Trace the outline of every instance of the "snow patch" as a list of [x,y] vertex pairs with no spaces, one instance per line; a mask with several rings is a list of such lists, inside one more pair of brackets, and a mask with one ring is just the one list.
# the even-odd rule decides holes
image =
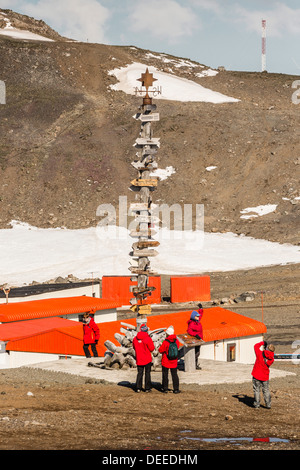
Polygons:
[[255,207],[251,207],[243,209],[243,210],[239,212],[243,214],[249,214],[250,212],[250,215],[243,215],[239,218],[247,219],[255,217],[262,216],[275,211],[277,207],[277,204],[268,204],[266,205],[260,205]]
[[9,19],[9,18],[6,17],[0,14],[0,18],[4,20],[6,22],[6,26],[2,29],[0,29],[0,35],[3,35],[11,37],[17,39],[30,40],[49,41],[54,42],[53,40],[26,30],[21,30],[13,27]]
[[228,103],[238,102],[239,100],[208,89],[191,80],[184,79],[167,73],[158,71],[155,67],[139,63],[132,63],[125,67],[119,68],[109,71],[109,75],[113,75],[118,79],[118,83],[110,86],[111,90],[122,91],[128,94],[135,95],[135,88],[141,88],[140,84],[137,80],[146,69],[148,67],[150,73],[153,73],[157,81],[154,82],[154,87],[161,87],[163,93],[155,95],[155,99],[161,99],[188,102],[190,101],[195,102]]
[[218,73],[218,71],[212,69],[209,69],[205,70],[199,73],[196,73],[196,76],[200,78],[203,77],[209,77],[216,76]]
[[217,168],[217,166],[210,166],[206,167],[207,172],[208,171],[211,171]]
[[173,174],[176,173],[175,169],[171,166],[169,166],[164,169],[155,169],[154,171],[150,173],[150,176],[157,176],[161,179],[159,180],[165,180]]
[[[111,226],[107,227],[95,227],[75,230],[60,228],[41,229],[18,221],[11,221],[11,229],[0,229],[1,258],[0,269],[0,285],[20,286],[34,281],[43,282],[58,276],[67,277],[70,273],[81,279],[90,278],[92,272],[95,278],[107,275],[129,275],[130,252],[134,239],[130,237],[127,228]],[[300,262],[300,252],[297,246],[275,243],[229,233],[216,233],[170,231],[166,228],[157,230],[156,238],[160,243],[157,256],[151,260],[152,269],[161,274],[197,274],[203,272],[228,271],[242,269],[248,269],[265,266]]]

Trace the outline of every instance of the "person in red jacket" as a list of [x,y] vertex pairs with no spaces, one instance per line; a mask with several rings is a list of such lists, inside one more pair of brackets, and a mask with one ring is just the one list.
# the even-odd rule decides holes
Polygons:
[[[254,345],[254,349],[256,356],[256,360],[252,372],[252,379],[254,395],[254,407],[259,409],[260,405],[260,393],[262,389],[265,404],[268,409],[272,408],[271,407],[271,397],[269,389],[269,367],[273,364],[274,360],[274,354],[275,348],[272,344],[268,345],[266,341],[262,341]],[[262,346],[264,349],[262,350]]]
[[[188,324],[187,333],[190,335],[195,337],[200,340],[202,339],[203,341],[203,330],[202,325],[200,321],[203,315],[203,309],[201,303],[197,306],[199,307],[198,311],[192,311],[190,318],[187,323]],[[199,346],[195,346],[195,355],[196,367],[197,369],[201,369],[201,368],[198,363],[198,359],[200,355],[200,344]]]
[[[173,387],[173,393],[180,393],[179,386],[179,381],[177,369],[178,365],[178,352],[180,345],[174,332],[173,326],[167,327],[166,334],[167,336],[161,345],[158,350],[162,355],[162,361],[161,359],[162,369],[162,392],[167,394],[168,390],[168,373],[170,369],[172,379]],[[169,352],[171,343],[175,343],[177,347],[177,356],[173,358],[169,356]]]
[[93,318],[91,317],[89,312],[85,312],[83,316],[83,349],[86,357],[89,358],[91,357],[91,352],[90,354],[89,346],[91,346],[92,354],[93,352],[94,357],[98,357],[98,353],[96,347],[100,337],[100,332],[98,327]]
[[133,340],[133,347],[135,351],[136,355],[137,374],[136,383],[136,392],[138,393],[141,391],[144,372],[145,372],[145,392],[151,392],[151,373],[152,357],[151,353],[155,350],[154,344],[151,338],[148,333],[148,327],[144,324],[142,324],[139,331]]

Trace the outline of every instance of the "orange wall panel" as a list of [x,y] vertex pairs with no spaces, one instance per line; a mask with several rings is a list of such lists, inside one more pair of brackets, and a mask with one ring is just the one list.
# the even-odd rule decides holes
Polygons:
[[[129,305],[130,299],[134,297],[130,291],[129,287],[137,284],[130,280],[131,276],[102,276],[102,299],[110,299],[122,302],[124,306],[125,305]],[[149,286],[156,288],[152,293],[147,299],[145,303],[154,304],[161,302],[161,280],[160,276],[149,276]]]
[[172,277],[172,275],[170,279],[171,289],[171,302],[173,303],[177,302],[202,301],[211,301],[210,288],[210,276],[192,276],[188,277],[186,276]]

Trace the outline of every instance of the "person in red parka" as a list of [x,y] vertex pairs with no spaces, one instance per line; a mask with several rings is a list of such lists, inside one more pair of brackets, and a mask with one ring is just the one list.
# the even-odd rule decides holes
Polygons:
[[[197,306],[199,307],[198,311],[192,311],[190,318],[187,323],[188,324],[187,331],[188,334],[195,337],[200,340],[202,339],[203,341],[203,330],[202,325],[200,321],[203,315],[203,309],[201,303]],[[201,368],[198,363],[198,361],[200,354],[200,344],[199,346],[195,346],[195,355],[196,367],[197,369],[201,369]]]
[[[254,407],[259,409],[260,405],[260,393],[262,389],[264,399],[266,407],[269,409],[271,408],[271,397],[269,389],[269,367],[273,364],[274,360],[274,354],[275,348],[272,344],[268,345],[266,341],[262,341],[254,345],[255,356],[256,354],[256,360],[252,372],[252,379],[254,395]],[[265,349],[260,349],[263,347]]]
[[91,312],[86,312],[83,316],[83,349],[86,357],[89,358],[91,357],[91,352],[90,354],[89,346],[91,346],[92,354],[93,352],[94,357],[98,357],[98,353],[96,347],[100,337],[100,332],[98,327],[94,320],[90,315]]
[[136,392],[138,393],[141,391],[144,372],[145,370],[145,392],[151,392],[151,373],[152,357],[151,353],[155,350],[154,344],[151,338],[148,333],[148,327],[144,324],[142,324],[139,331],[133,340],[133,347],[135,351],[136,355],[136,363],[138,372],[136,382]]
[[[162,392],[167,394],[168,390],[168,373],[170,369],[172,379],[173,387],[173,393],[180,393],[179,386],[179,381],[177,369],[178,365],[178,352],[180,345],[178,340],[174,332],[173,326],[167,327],[166,334],[167,336],[159,348],[158,351],[162,354],[162,358],[161,362],[162,366]],[[175,343],[177,347],[177,357],[171,358],[169,356],[169,350],[171,343]]]

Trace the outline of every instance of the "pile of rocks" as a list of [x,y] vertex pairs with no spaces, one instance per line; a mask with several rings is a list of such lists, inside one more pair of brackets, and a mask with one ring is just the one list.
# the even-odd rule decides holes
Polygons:
[[[115,333],[114,336],[119,345],[115,345],[112,341],[107,340],[103,343],[107,349],[104,356],[104,364],[105,368],[121,369],[136,368],[136,360],[135,351],[133,347],[133,340],[138,332],[135,326],[121,322],[120,333]],[[152,370],[158,370],[161,366],[161,355],[158,350],[166,336],[165,332],[166,328],[162,328],[154,330],[148,330],[148,333],[154,344],[155,348],[152,354]]]
[[212,301],[212,305],[216,305],[233,304],[241,302],[247,302],[255,300],[255,296],[257,295],[257,292],[252,291],[248,291],[243,293],[239,295],[232,295],[229,297],[225,297],[220,299],[216,299]]

